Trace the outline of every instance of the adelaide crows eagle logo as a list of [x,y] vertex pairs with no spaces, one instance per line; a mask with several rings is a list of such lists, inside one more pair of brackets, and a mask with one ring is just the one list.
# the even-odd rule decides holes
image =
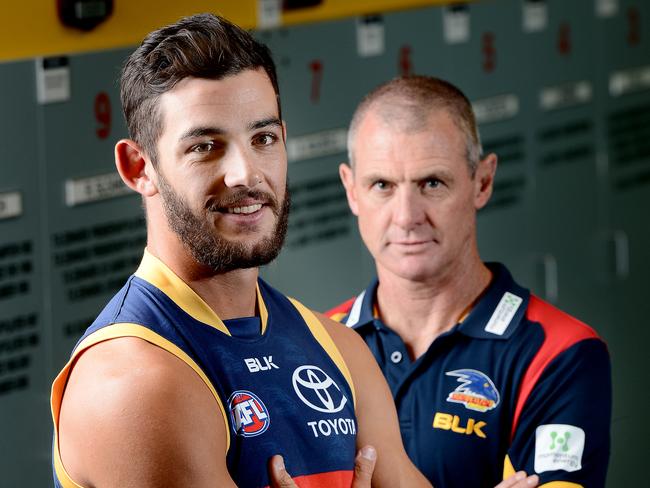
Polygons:
[[462,404],[468,409],[483,412],[493,409],[499,404],[500,398],[499,393],[491,379],[486,375],[479,371],[471,369],[461,369],[447,372],[446,375],[457,377],[457,381],[461,384],[453,391],[448,396],[447,401]]

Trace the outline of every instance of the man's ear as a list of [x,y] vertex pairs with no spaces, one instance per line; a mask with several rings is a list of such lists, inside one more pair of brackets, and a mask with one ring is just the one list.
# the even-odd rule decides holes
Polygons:
[[483,208],[489,200],[493,191],[493,186],[497,165],[497,157],[495,153],[490,153],[478,162],[474,178],[475,189],[474,200],[474,205],[477,210]]
[[282,124],[282,133],[283,141],[286,147],[287,136],[286,135],[286,123],[283,119]]
[[123,139],[118,141],[115,147],[115,161],[117,170],[125,184],[130,188],[146,197],[154,196],[158,191],[156,184],[153,178],[155,171],[151,162],[142,149],[135,141],[128,139]]
[[348,202],[350,208],[352,212],[355,216],[358,216],[358,204],[355,185],[354,184],[354,171],[349,165],[345,163],[341,163],[339,167],[339,174],[343,185],[345,189]]

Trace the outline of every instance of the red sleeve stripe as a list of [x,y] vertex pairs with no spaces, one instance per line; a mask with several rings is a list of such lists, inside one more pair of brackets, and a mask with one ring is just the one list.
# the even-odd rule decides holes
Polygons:
[[531,392],[547,366],[560,354],[575,344],[585,339],[598,338],[596,332],[587,325],[574,318],[535,296],[531,295],[526,314],[527,321],[539,323],[544,331],[544,342],[531,362],[521,383],[512,425],[511,438],[512,440],[523,408]]
[[344,314],[340,317],[342,317],[348,314],[354,303],[356,296],[350,299],[324,313],[326,316],[332,318],[333,315],[337,315]]

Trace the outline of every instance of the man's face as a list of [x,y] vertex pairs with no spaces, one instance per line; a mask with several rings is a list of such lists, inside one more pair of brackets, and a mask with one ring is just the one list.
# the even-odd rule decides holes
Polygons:
[[286,183],[287,162],[284,141],[284,129],[279,117],[275,93],[267,75],[261,70],[249,70],[218,80],[186,78],[173,89],[162,95],[159,102],[163,121],[163,131],[157,143],[157,185],[169,226],[193,255],[195,260],[219,273],[266,264],[278,255],[286,233],[289,205]]
[[479,165],[476,177],[472,178],[466,158],[466,147],[464,135],[445,111],[437,111],[429,115],[423,126],[415,130],[403,130],[388,123],[371,110],[359,125],[354,144],[354,170],[343,164],[340,169],[351,209],[358,219],[361,236],[375,260],[380,276],[387,273],[412,281],[424,281],[444,278],[460,268],[459,264],[476,256],[475,218],[477,209],[486,204],[491,188],[491,177],[487,189],[483,176],[478,173],[485,173],[484,161]]

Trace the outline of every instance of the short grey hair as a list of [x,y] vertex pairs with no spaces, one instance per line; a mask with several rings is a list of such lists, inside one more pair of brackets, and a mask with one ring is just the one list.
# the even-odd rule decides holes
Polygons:
[[358,129],[365,116],[372,110],[376,110],[382,119],[388,122],[397,123],[401,130],[407,131],[424,125],[431,114],[436,111],[444,111],[450,115],[457,126],[464,134],[466,141],[466,156],[471,175],[474,175],[482,154],[482,149],[475,117],[470,102],[460,89],[447,81],[433,77],[416,75],[418,76],[404,76],[393,79],[377,87],[364,97],[355,111],[351,121],[347,137],[349,163],[354,167],[354,146]]

